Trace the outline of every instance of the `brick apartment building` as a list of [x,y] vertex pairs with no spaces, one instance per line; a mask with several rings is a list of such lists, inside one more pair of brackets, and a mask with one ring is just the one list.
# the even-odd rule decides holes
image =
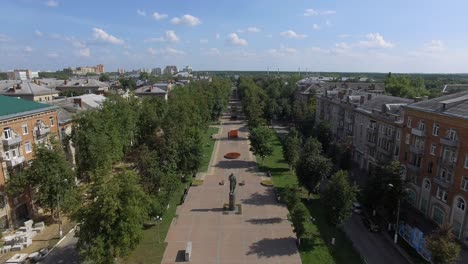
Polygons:
[[16,197],[7,197],[5,190],[5,185],[10,177],[15,177],[15,174],[25,168],[33,158],[33,150],[35,144],[48,144],[53,138],[57,138],[59,130],[57,114],[58,107],[40,103],[4,96],[0,96],[0,129],[1,133],[0,140],[0,228],[21,225],[23,221],[28,219],[32,216],[33,210],[31,202],[30,191],[28,190]]
[[440,225],[446,223],[451,224],[457,237],[466,245],[468,245],[468,219],[467,215],[468,189],[468,92],[462,92],[412,104],[405,107],[404,127],[402,131],[400,161],[410,187],[408,197],[411,204],[429,218]]

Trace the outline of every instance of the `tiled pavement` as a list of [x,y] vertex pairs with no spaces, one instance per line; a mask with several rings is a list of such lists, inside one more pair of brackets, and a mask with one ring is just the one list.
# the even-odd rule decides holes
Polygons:
[[[261,177],[256,174],[257,169],[255,159],[249,149],[247,128],[243,122],[223,119],[213,154],[214,158],[202,185],[191,188],[184,204],[177,209],[177,216],[173,221],[166,238],[167,246],[163,259],[164,264],[183,262],[183,255],[187,241],[192,241],[192,256],[191,263],[197,264],[222,263],[266,263],[270,264],[281,263],[293,264],[301,262],[291,225],[287,220],[287,209],[276,202],[272,189],[261,185]],[[242,215],[223,215],[223,204],[228,203],[229,183],[228,176],[231,172],[235,174],[238,182],[245,181],[245,186],[236,186],[236,203],[242,204]],[[223,157],[226,152],[241,152],[240,158],[236,160],[228,160]],[[239,129],[239,139],[227,140],[227,132],[232,129]],[[220,180],[224,180],[225,185],[219,185]]]

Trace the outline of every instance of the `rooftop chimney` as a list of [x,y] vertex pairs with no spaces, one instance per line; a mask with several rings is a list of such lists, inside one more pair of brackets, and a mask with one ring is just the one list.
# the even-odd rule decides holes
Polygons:
[[74,98],[73,101],[75,105],[80,107],[81,109],[82,107],[82,99],[80,98]]
[[362,95],[360,98],[360,104],[363,104],[365,101],[365,96]]
[[370,93],[368,93],[367,98],[368,101],[372,99],[372,94]]

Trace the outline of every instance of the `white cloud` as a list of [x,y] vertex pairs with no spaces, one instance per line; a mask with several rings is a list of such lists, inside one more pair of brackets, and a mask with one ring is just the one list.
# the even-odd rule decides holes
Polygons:
[[138,15],[142,16],[146,16],[146,12],[143,10],[137,9],[137,11],[136,11]]
[[323,15],[332,15],[336,14],[336,11],[332,10],[324,10],[326,11],[321,11],[320,14]]
[[217,56],[221,55],[221,54],[218,48],[211,48],[207,50],[205,49],[201,49],[202,53],[203,54],[209,56]]
[[352,47],[348,44],[344,42],[339,42],[341,43],[336,43],[334,48],[331,50],[335,53],[343,54],[346,53],[350,53]]
[[170,22],[177,25],[182,24],[190,26],[196,26],[200,24],[202,24],[201,23],[200,19],[194,16],[187,14],[186,14],[181,17],[174,17]]
[[209,42],[209,40],[207,39],[201,39],[198,41],[202,44],[205,44]]
[[59,2],[55,0],[49,0],[45,2],[45,5],[49,7],[57,7],[59,4]]
[[281,45],[279,49],[269,49],[267,52],[271,55],[280,57],[289,56],[297,54],[297,50],[293,48],[289,48],[284,46],[285,45]]
[[0,34],[0,42],[6,42],[12,40],[9,36],[4,34]]
[[90,55],[90,48],[82,48],[84,49],[80,49],[76,51],[76,55],[80,57],[89,57]]
[[274,36],[272,34],[268,34],[267,37],[268,38],[272,38]]
[[370,33],[366,35],[366,40],[362,40],[359,42],[359,46],[363,47],[372,48],[390,48],[394,47],[394,44],[391,43],[386,41],[383,37],[383,36],[378,33]]
[[325,22],[326,26],[331,26],[331,21],[330,20],[326,20]]
[[262,30],[256,27],[248,27],[247,30],[247,32],[254,33],[262,32],[260,31]]
[[124,44],[124,41],[114,36],[109,34],[103,30],[98,28],[93,28],[94,33],[93,34],[95,39],[100,41],[119,45]]
[[215,35],[216,39],[219,39],[220,38],[220,34],[218,33]]
[[313,24],[313,26],[312,26],[314,30],[321,30],[321,27],[317,24]]
[[298,39],[303,39],[307,37],[307,35],[303,34],[298,34],[292,30],[288,30],[288,31],[281,32],[280,35],[284,37]]
[[314,16],[319,14],[318,11],[317,11],[313,9],[306,9],[304,13],[304,16]]
[[248,43],[245,39],[239,38],[239,37],[236,33],[232,33],[228,35],[227,42],[231,44],[231,45],[240,46],[247,46],[248,44]]
[[169,30],[165,32],[165,36],[164,37],[160,37],[152,38],[145,40],[145,42],[166,42],[177,43],[181,40],[180,39],[173,30]]
[[43,36],[43,33],[41,31],[37,30],[34,31],[34,32],[36,36],[41,37]]
[[173,30],[170,30],[166,31],[165,35],[165,39],[170,42],[175,43],[179,42],[180,40],[179,38]]
[[147,49],[148,53],[149,53],[152,55],[169,55],[174,56],[179,55],[183,55],[186,53],[183,51],[179,50],[169,47],[168,47],[161,49],[155,49],[150,47],[150,48]]
[[337,37],[342,38],[347,38],[351,36],[352,35],[346,34],[341,34]]
[[26,46],[24,49],[24,52],[29,53],[33,51],[33,50],[30,46]]
[[47,57],[50,58],[58,58],[59,57],[58,53],[54,52],[51,52],[47,54]]
[[332,10],[327,10],[319,11],[309,8],[311,9],[306,9],[303,15],[306,16],[326,15],[332,15],[336,14],[336,11]]
[[154,12],[153,15],[152,15],[155,20],[162,20],[168,17],[168,15],[166,14],[161,14],[157,12]]
[[238,33],[244,33],[244,30],[243,29],[239,29],[235,31]]
[[425,43],[424,47],[424,51],[430,53],[436,53],[441,52],[445,50],[445,46],[443,42],[440,40],[431,40],[430,42],[426,43]]

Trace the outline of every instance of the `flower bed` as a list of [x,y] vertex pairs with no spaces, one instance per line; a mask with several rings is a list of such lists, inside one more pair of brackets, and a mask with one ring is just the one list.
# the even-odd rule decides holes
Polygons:
[[227,159],[237,159],[239,158],[241,154],[236,152],[231,152],[226,154],[223,156]]

